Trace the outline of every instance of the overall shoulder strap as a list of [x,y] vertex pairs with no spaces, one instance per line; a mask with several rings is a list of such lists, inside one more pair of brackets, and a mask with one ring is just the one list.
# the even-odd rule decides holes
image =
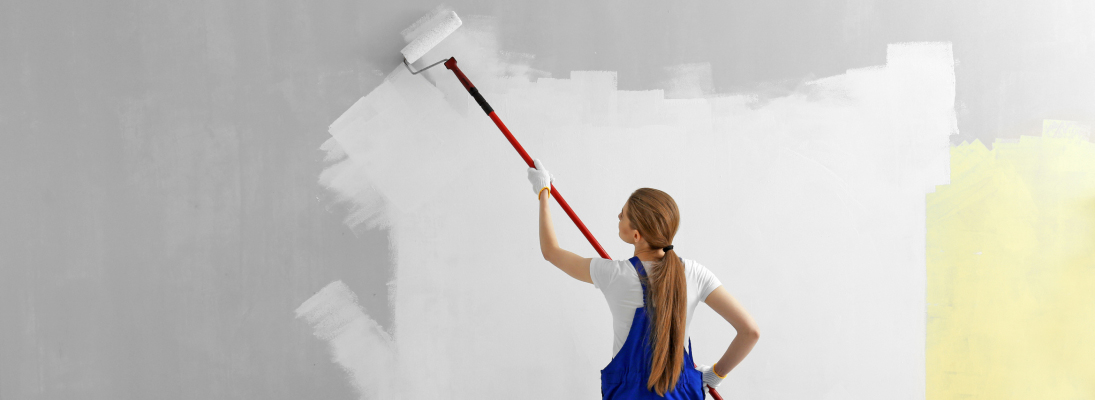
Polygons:
[[643,265],[637,256],[630,258],[629,260],[635,268],[637,272],[640,277],[640,283],[642,287],[644,294],[646,293],[647,287],[643,281],[642,277],[647,275],[645,269]]
[[645,276],[646,274],[645,270],[643,265],[637,256],[630,258],[629,260],[633,265],[638,273],[641,275]]

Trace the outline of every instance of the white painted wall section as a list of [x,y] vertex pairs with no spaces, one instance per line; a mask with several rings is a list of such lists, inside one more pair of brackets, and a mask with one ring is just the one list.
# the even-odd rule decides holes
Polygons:
[[[681,66],[677,93],[703,96],[668,100],[662,91],[618,91],[613,72],[574,72],[567,78],[551,78],[527,66],[528,55],[501,54],[490,19],[465,18],[464,26],[422,59],[426,63],[452,55],[532,156],[541,159],[557,178],[556,186],[614,259],[630,258],[633,248],[617,239],[616,216],[632,190],[651,186],[672,194],[680,206],[683,221],[674,244],[679,253],[710,268],[755,317],[763,334],[760,343],[723,385],[727,398],[864,398],[919,399],[924,398],[925,266],[925,193],[948,181],[948,136],[956,133],[954,63],[948,43],[906,43],[889,45],[886,65],[860,69],[810,82],[789,96],[762,100],[747,93],[709,95],[710,70],[702,65]],[[395,266],[393,357],[405,372],[430,367],[425,379],[399,389],[403,398],[598,398],[600,370],[610,361],[611,319],[602,297],[592,285],[575,281],[539,257],[536,196],[529,191],[522,160],[449,72],[438,67],[423,76],[411,76],[401,64],[376,88],[332,123],[326,149],[330,165],[319,182],[352,206],[346,224],[390,226]],[[710,364],[724,351],[734,334],[732,327],[702,305],[690,330],[697,360]],[[584,256],[597,255],[557,205],[552,210],[561,245]]]

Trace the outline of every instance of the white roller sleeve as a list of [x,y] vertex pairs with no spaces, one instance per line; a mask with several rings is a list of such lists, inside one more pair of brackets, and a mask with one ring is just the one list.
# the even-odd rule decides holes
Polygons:
[[401,52],[408,63],[415,62],[459,27],[463,23],[454,11],[448,11],[437,16],[419,36],[404,47]]

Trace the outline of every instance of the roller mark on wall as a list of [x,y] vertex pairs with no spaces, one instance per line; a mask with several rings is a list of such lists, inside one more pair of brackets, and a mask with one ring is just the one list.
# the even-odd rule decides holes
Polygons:
[[341,281],[333,281],[300,305],[295,312],[297,318],[302,318],[313,327],[314,336],[329,343],[332,360],[346,372],[352,385],[365,399],[388,399],[401,398],[404,391],[398,389],[398,385],[406,384],[401,375],[393,339],[359,306],[357,295]]
[[1095,399],[1095,239],[1095,146],[1089,141],[1091,127],[1077,122],[1045,120],[1041,136],[1024,136],[1016,141],[997,141],[991,151],[978,140],[951,148],[951,183],[927,196],[928,226],[927,255],[928,264],[927,399]]

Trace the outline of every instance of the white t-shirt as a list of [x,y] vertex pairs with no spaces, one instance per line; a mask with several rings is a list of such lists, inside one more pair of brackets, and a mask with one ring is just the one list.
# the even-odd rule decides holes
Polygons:
[[[611,260],[600,258],[592,258],[590,265],[590,274],[594,285],[603,292],[613,317],[613,358],[624,344],[629,333],[636,308],[643,307],[643,292],[637,271],[629,260]],[[722,284],[717,277],[704,266],[692,260],[684,259],[684,268],[687,285],[686,345],[693,312],[699,302],[704,301],[710,293]],[[654,261],[642,261],[645,270],[649,273]]]

